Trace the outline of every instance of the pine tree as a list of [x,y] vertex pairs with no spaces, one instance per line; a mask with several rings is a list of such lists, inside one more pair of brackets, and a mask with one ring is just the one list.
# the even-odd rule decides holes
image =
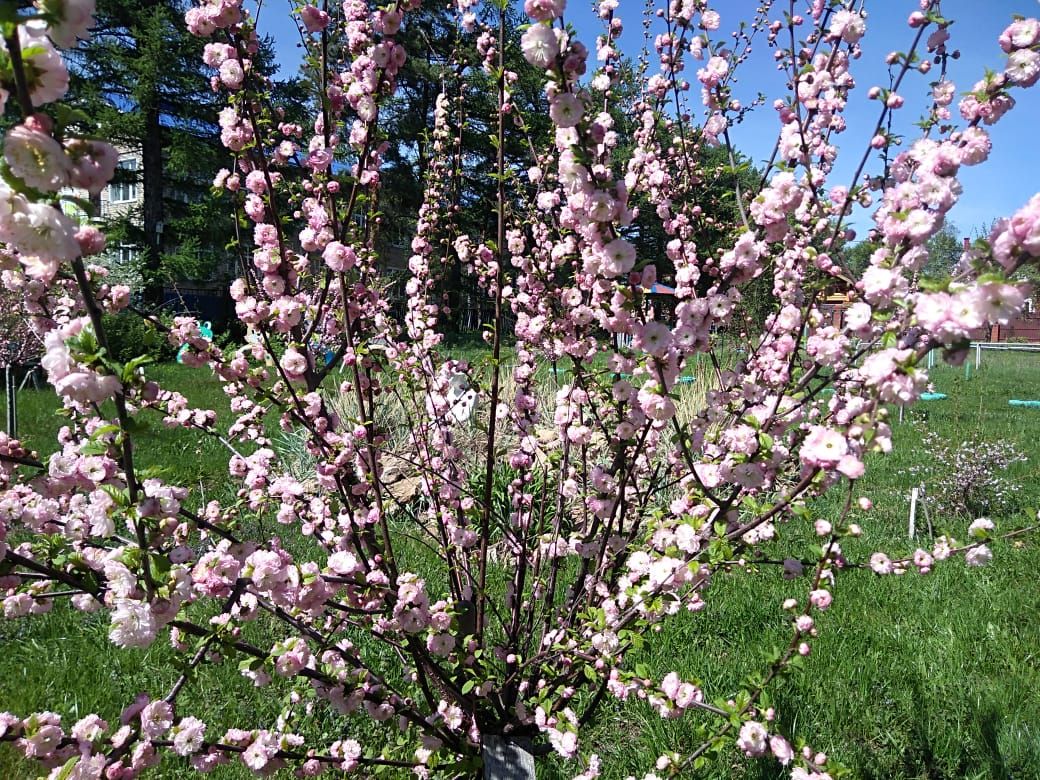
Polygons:
[[[421,203],[423,180],[429,160],[423,130],[432,126],[435,104],[442,87],[457,101],[453,124],[461,129],[466,157],[460,161],[458,184],[459,225],[461,230],[481,237],[493,224],[487,204],[494,197],[495,184],[481,174],[495,166],[496,152],[492,139],[497,122],[497,94],[494,75],[485,72],[471,36],[459,36],[453,12],[447,5],[428,4],[408,16],[398,37],[410,55],[398,77],[398,92],[382,111],[381,124],[391,144],[385,158],[380,208],[398,233],[407,236],[414,224],[409,224]],[[548,104],[543,91],[540,74],[525,63],[520,50],[521,23],[527,19],[513,8],[506,16],[506,69],[517,74],[518,80],[509,86],[515,111],[530,127],[536,149],[547,145],[549,137]],[[527,140],[515,129],[507,133],[505,153],[506,166],[519,174],[533,164]],[[494,21],[489,10],[486,22]]]
[[[233,232],[233,216],[228,202],[211,192],[212,177],[231,160],[220,144],[217,118],[223,99],[209,88],[211,75],[202,60],[204,41],[188,33],[183,19],[191,0],[98,0],[93,37],[72,53],[71,81],[68,102],[84,111],[97,124],[99,133],[123,148],[141,154],[137,171],[119,170],[116,183],[137,183],[144,195],[139,209],[108,226],[110,245],[127,244],[139,247],[143,303],[151,309],[162,302],[164,282],[186,278],[201,279],[213,277],[228,256],[224,246]],[[270,75],[274,69],[270,45],[265,45],[254,60],[257,73]]]
[[144,301],[151,307],[161,302],[163,274],[162,259],[164,245],[176,245],[173,224],[185,210],[170,203],[175,191],[188,203],[198,202],[206,175],[217,167],[213,122],[218,109],[204,73],[201,58],[203,43],[187,34],[182,18],[187,4],[181,0],[99,0],[97,7],[97,23],[91,40],[72,53],[73,64],[69,100],[97,122],[100,134],[113,140],[119,147],[141,153],[138,171],[119,171],[123,182],[138,184],[144,189],[140,212],[111,227],[110,240],[140,246]]

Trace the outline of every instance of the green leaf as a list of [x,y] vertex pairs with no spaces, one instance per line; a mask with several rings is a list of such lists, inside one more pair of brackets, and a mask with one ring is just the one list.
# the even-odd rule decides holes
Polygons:
[[88,128],[93,126],[91,119],[85,111],[79,108],[63,103],[56,103],[52,105],[58,126],[63,129],[70,126],[77,125]]
[[99,441],[91,441],[81,446],[79,449],[80,454],[86,456],[102,455],[108,452],[108,445]]
[[134,378],[138,369],[156,362],[153,356],[147,355],[142,355],[132,359],[125,364],[121,373],[124,384],[130,383]]
[[[79,754],[70,758],[63,766],[59,774],[57,775],[56,780],[67,780],[70,776],[73,770],[80,759]],[[41,776],[38,780],[46,780],[48,779]]]

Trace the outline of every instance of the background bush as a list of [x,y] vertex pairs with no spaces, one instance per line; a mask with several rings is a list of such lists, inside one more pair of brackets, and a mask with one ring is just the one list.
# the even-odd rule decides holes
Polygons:
[[126,362],[139,355],[146,354],[157,362],[166,362],[174,360],[176,356],[176,350],[156,328],[136,314],[124,311],[117,315],[104,315],[104,326],[112,356],[120,362]]

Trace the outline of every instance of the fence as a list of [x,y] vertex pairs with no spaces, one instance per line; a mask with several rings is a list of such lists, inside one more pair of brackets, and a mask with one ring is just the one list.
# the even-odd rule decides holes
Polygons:
[[[971,333],[972,343],[979,342],[986,344],[1015,342],[1034,343],[1040,343],[1040,316],[1032,312],[1005,325],[994,325],[977,329]],[[819,307],[824,317],[824,323],[841,329],[844,323],[845,313],[849,304],[843,303],[822,303]]]
[[[986,350],[997,352],[1040,352],[1040,343],[1001,342],[983,341],[972,341],[969,348],[974,352],[974,364],[976,372],[981,368],[983,360],[983,354]],[[929,369],[934,368],[938,360],[939,350],[932,350],[927,356],[927,365]]]
[[1013,321],[1007,325],[997,325],[993,326],[990,342],[1022,341],[1027,342],[1040,342],[1040,317],[1027,317]]
[[195,316],[199,319],[222,326],[233,316],[234,310],[227,284],[222,283],[218,285],[196,286],[179,286],[165,288],[163,292],[163,309],[174,314],[186,314]]

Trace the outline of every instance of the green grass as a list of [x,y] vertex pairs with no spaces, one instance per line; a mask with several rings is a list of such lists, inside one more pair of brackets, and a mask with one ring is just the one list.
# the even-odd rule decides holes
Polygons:
[[[861,571],[839,574],[834,606],[818,620],[821,632],[803,669],[781,682],[774,696],[782,727],[839,760],[861,778],[1039,778],[1040,764],[1040,546],[1030,537],[1016,545],[998,544],[993,567],[968,570],[960,559],[938,566],[932,574],[879,578]],[[1030,457],[1012,469],[1021,508],[1040,505],[1040,410],[1010,408],[1008,398],[1040,398],[1040,355],[986,354],[982,372],[965,381],[963,369],[942,367],[932,372],[936,389],[949,395],[946,400],[918,404],[900,425],[893,410],[895,452],[873,458],[857,492],[872,498],[877,508],[860,520],[868,534],[844,546],[849,559],[862,559],[875,549],[906,553],[916,546],[906,538],[911,466],[929,457],[920,440],[929,431],[955,442],[976,434],[984,440],[1009,439]],[[60,711],[68,721],[93,710],[113,719],[138,690],[158,690],[172,682],[171,653],[161,642],[145,653],[122,651],[109,644],[102,616],[81,616],[58,606],[53,613],[25,620],[0,622],[0,708],[24,713],[40,709]],[[733,692],[747,674],[762,668],[765,652],[786,642],[788,629],[779,605],[786,596],[805,598],[806,580],[784,581],[773,567],[715,578],[704,613],[677,618],[649,643],[641,659],[656,672],[676,671],[702,682],[709,698]],[[582,747],[602,754],[609,777],[643,776],[663,751],[693,747],[689,720],[662,721],[643,704],[608,705]],[[256,691],[229,666],[207,666],[188,692],[184,712],[196,712],[216,729],[246,723],[271,725],[286,689]],[[140,442],[141,462],[168,467],[172,479],[219,492],[227,459],[220,446],[181,432]],[[22,435],[44,454],[60,424],[50,394],[27,391],[19,396]],[[161,380],[229,419],[225,399],[206,373],[163,365]],[[770,778],[784,776],[774,761],[747,762],[731,754],[713,763],[709,775],[720,778]],[[36,776],[7,749],[0,749],[0,778]],[[186,777],[183,762],[170,759],[152,776],[168,778]],[[838,513],[839,497],[828,495],[813,507],[824,517]],[[938,515],[932,520],[962,537],[966,520]],[[571,777],[575,768],[549,762],[542,776]],[[233,765],[214,772],[216,778],[247,778],[245,770]]]
[[[147,422],[147,431],[138,437],[134,464],[143,468],[160,468],[166,481],[192,488],[194,498],[199,499],[218,490],[226,481],[228,451],[216,438],[199,436],[198,432],[176,428],[167,430],[159,413],[151,413],[139,418]],[[28,387],[17,394],[18,435],[26,446],[45,458],[58,449],[57,434],[69,420],[59,414],[60,406],[53,391],[47,388],[38,391]],[[216,411],[218,428],[226,430],[232,419],[228,401],[219,382],[208,369],[192,369],[172,363],[149,367],[149,373],[163,388],[180,391],[187,397],[191,406]],[[0,398],[6,404],[6,393],[0,393]]]

